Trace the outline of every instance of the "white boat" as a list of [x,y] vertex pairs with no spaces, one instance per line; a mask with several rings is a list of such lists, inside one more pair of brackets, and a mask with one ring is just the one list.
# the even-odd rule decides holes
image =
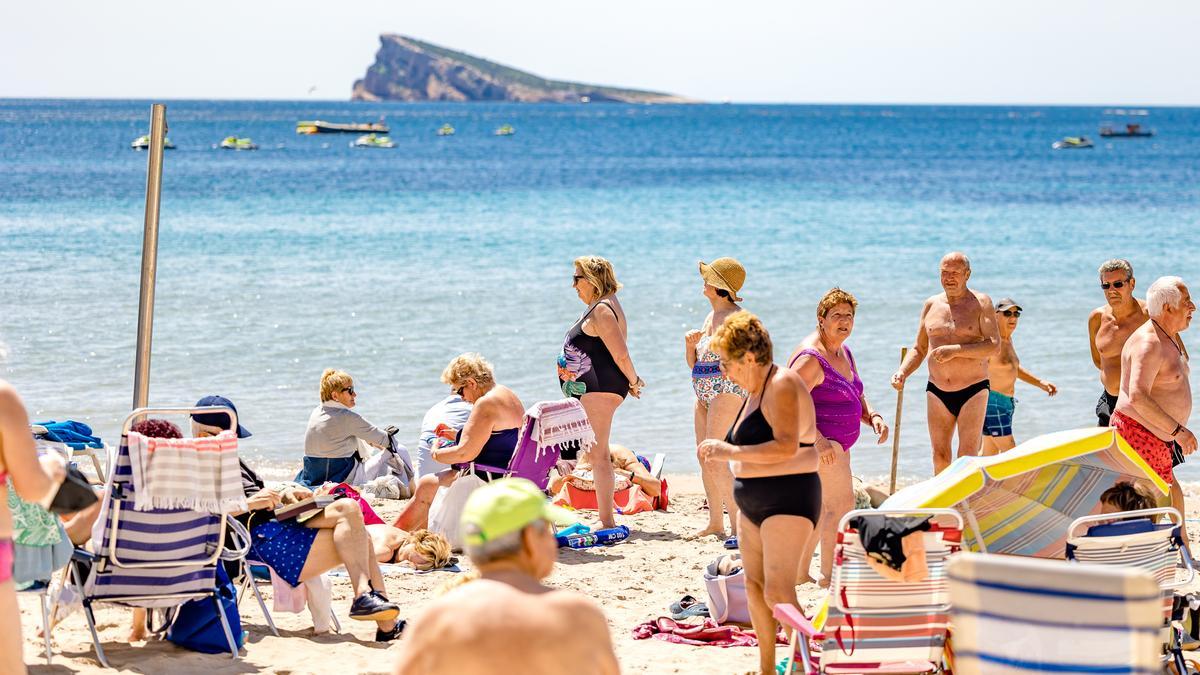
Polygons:
[[1067,137],[1052,144],[1052,148],[1056,150],[1069,149],[1085,149],[1094,147],[1093,142],[1085,137]]
[[381,136],[374,134],[366,134],[358,138],[352,143],[352,147],[369,148],[395,148],[395,143],[391,141],[390,137],[385,135]]

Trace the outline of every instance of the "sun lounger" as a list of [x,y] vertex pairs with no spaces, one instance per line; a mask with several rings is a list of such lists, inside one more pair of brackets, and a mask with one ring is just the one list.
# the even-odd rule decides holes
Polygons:
[[1149,675],[1161,672],[1159,632],[1162,620],[1159,588],[1152,575],[1143,569],[1104,566],[991,554],[961,553],[946,565],[952,607],[954,675],[1042,673],[1133,673]]
[[[1192,561],[1183,541],[1183,520],[1179,512],[1171,507],[1088,516],[1076,519],[1068,529],[1067,559],[1083,563],[1144,569],[1154,577],[1161,591],[1162,627],[1161,641],[1165,647],[1165,657],[1171,660],[1180,673],[1188,673],[1181,648],[1182,630],[1172,624],[1175,590],[1189,586],[1195,576]],[[1155,523],[1154,518],[1165,518],[1165,523]]]
[[527,478],[543,490],[547,489],[550,473],[558,461],[564,448],[570,446],[590,446],[594,441],[594,435],[581,404],[576,399],[568,398],[557,401],[537,403],[526,411],[515,451],[507,467],[498,467],[475,463],[455,464],[455,469],[483,471],[510,477]]
[[[949,601],[945,575],[946,560],[961,547],[963,522],[959,513],[949,509],[926,509],[922,510],[859,510],[848,512],[839,524],[827,619],[819,633],[794,606],[780,604],[773,608],[776,619],[794,630],[789,662],[799,650],[807,671],[834,674],[851,673],[935,673],[943,671],[943,654],[947,637]],[[896,581],[880,574],[867,561],[867,553],[857,531],[849,524],[856,516],[881,515],[894,518],[931,517],[931,530],[919,533],[924,549],[927,573],[920,581]],[[808,670],[811,655],[808,648],[810,638],[821,643],[819,670]]]
[[179,508],[135,510],[134,503],[136,493],[133,465],[127,438],[132,421],[152,415],[223,412],[229,415],[236,428],[236,414],[228,408],[138,409],[129,415],[123,424],[121,445],[109,463],[111,470],[105,485],[102,509],[92,541],[94,552],[76,548],[71,566],[71,582],[80,597],[98,659],[104,666],[109,667],[97,632],[93,606],[100,603],[149,608],[176,607],[190,600],[208,598],[214,602],[233,658],[238,657],[238,647],[216,593],[216,567],[222,560],[245,555],[250,541],[241,542],[235,551],[222,553],[229,517],[223,514]]

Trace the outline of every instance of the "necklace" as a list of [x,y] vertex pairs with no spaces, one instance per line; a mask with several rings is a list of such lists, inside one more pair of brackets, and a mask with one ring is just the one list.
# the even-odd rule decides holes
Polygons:
[[1183,354],[1183,352],[1179,345],[1171,335],[1169,332],[1168,332],[1159,324],[1155,320],[1151,319],[1151,323],[1159,330],[1160,330],[1167,336],[1171,343],[1176,349],[1178,353]]

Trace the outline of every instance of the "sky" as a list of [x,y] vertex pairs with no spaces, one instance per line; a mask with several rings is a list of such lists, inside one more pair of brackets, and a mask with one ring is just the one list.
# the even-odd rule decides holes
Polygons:
[[817,3],[806,0],[548,0],[468,1],[356,0],[352,3],[309,0],[106,0],[6,0],[0,21],[0,97],[207,99],[348,99],[353,82],[372,64],[380,33],[401,33],[552,78],[663,91],[715,102],[818,103],[961,103],[1124,105],[1200,105],[1200,2],[1187,0],[836,0]]

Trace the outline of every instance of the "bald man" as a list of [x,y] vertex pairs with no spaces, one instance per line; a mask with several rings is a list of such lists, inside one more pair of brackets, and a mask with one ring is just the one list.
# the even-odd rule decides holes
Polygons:
[[988,359],[998,353],[1000,341],[993,303],[987,295],[969,289],[967,284],[971,274],[970,260],[962,252],[952,252],[943,257],[940,263],[940,277],[943,293],[928,298],[924,304],[915,345],[891,380],[894,389],[901,390],[906,380],[928,356],[927,417],[935,474],[949,465],[953,457],[952,442],[956,430],[958,435],[958,457],[979,455],[989,390]]

